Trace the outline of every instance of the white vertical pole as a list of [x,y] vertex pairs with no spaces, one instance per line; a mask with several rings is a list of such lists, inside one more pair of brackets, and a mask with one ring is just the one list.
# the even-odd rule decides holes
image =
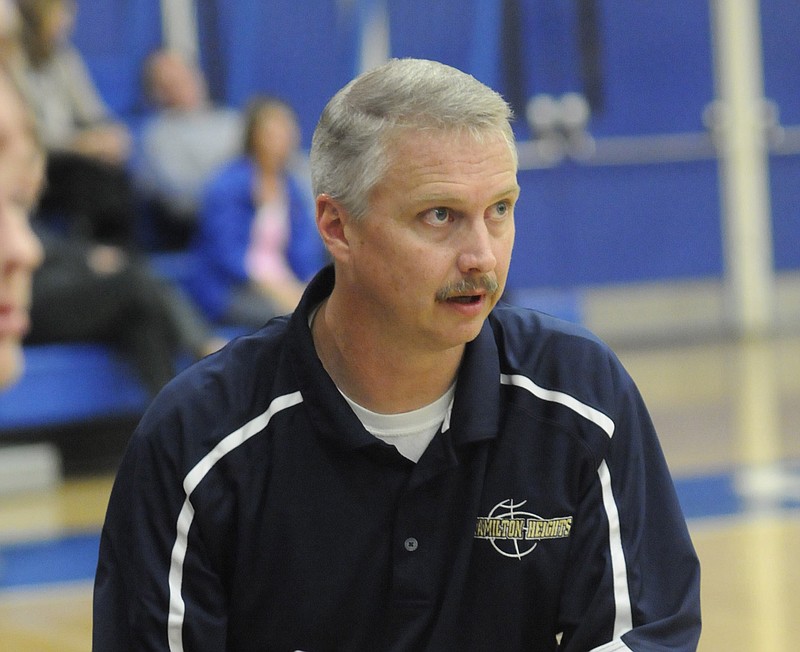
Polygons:
[[361,73],[378,66],[388,61],[390,57],[389,18],[387,0],[360,0],[358,3],[360,38],[359,68],[356,72]]
[[194,0],[161,0],[162,29],[164,46],[182,53],[189,61],[196,61],[199,53],[197,16]]
[[764,115],[764,99],[759,7],[758,0],[711,0],[717,98],[720,109],[720,160],[727,290],[733,327],[742,335],[764,335],[772,329],[774,306],[774,280],[769,189],[768,156]]

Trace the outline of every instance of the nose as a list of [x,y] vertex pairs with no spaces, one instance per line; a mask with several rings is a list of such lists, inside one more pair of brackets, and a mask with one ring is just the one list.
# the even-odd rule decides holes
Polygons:
[[469,220],[464,231],[463,243],[459,254],[458,263],[459,269],[464,275],[477,273],[482,274],[494,271],[497,261],[493,246],[494,242],[485,221],[481,215],[480,219]]
[[37,269],[42,264],[44,257],[44,249],[39,239],[26,221],[23,225],[23,232],[22,237],[25,241],[24,247],[24,264],[28,269],[33,270]]
[[40,265],[44,256],[42,245],[32,230],[24,213],[16,207],[10,207],[5,201],[0,206],[0,262],[3,274],[10,274],[19,270],[32,271]]

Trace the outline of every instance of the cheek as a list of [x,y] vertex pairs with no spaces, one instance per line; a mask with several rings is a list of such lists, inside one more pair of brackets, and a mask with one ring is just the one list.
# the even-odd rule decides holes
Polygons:
[[514,229],[512,228],[509,233],[499,240],[495,249],[495,256],[498,263],[498,273],[502,271],[504,275],[507,271],[510,264],[514,245],[515,235]]
[[396,304],[416,304],[424,294],[427,287],[436,285],[440,280],[433,271],[437,268],[433,263],[434,258],[430,251],[411,246],[406,242],[402,242],[397,239],[386,238],[377,242],[373,240],[363,243],[363,252],[369,252],[362,259],[361,272],[367,283],[373,286],[376,292],[382,294]]

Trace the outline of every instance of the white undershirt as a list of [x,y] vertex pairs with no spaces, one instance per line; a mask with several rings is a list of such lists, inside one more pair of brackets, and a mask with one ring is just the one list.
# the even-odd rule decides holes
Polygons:
[[[374,412],[360,405],[339,390],[366,430],[375,437],[395,447],[406,458],[417,463],[441,425],[443,431],[448,430],[456,384],[454,382],[443,395],[432,403],[412,411],[395,414],[382,414]],[[311,311],[308,322],[310,329],[321,304]]]
[[395,447],[405,457],[414,462],[418,461],[439,429],[440,424],[443,430],[447,430],[455,392],[455,382],[439,399],[421,408],[412,411],[396,414],[382,414],[374,412],[356,403],[344,394],[342,394],[367,431],[379,439]]

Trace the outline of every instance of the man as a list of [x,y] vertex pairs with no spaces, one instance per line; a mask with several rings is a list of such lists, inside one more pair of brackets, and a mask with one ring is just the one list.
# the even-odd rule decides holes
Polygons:
[[242,115],[232,108],[213,105],[209,97],[205,80],[199,67],[175,51],[160,48],[147,58],[143,72],[145,92],[155,110],[142,124],[133,163],[135,177],[143,196],[149,199],[155,212],[161,244],[180,244],[195,231],[202,194],[207,181],[215,170],[241,153],[243,125]]
[[611,352],[586,331],[535,312],[497,304],[505,284],[514,237],[517,164],[507,105],[497,94],[463,73],[431,61],[395,60],[354,80],[329,101],[314,135],[311,162],[319,231],[334,262],[313,280],[294,314],[228,346],[172,383],[143,419],[119,472],[102,538],[95,597],[95,650],[471,650],[598,651],[695,650],[700,629],[698,565],[652,425],[634,384]]
[[102,97],[79,50],[71,42],[78,6],[75,0],[16,0],[21,17],[22,71],[23,89],[36,117],[38,132],[48,153],[46,185],[40,201],[39,220],[47,217],[57,226],[100,242],[131,247],[135,245],[136,208],[126,167],[131,153],[131,135],[126,125],[115,116]]
[[10,384],[21,374],[23,366],[22,340],[29,327],[29,315],[32,275],[42,258],[41,246],[29,227],[28,214],[38,192],[43,170],[43,158],[35,139],[32,121],[6,69],[0,63],[0,388]]

